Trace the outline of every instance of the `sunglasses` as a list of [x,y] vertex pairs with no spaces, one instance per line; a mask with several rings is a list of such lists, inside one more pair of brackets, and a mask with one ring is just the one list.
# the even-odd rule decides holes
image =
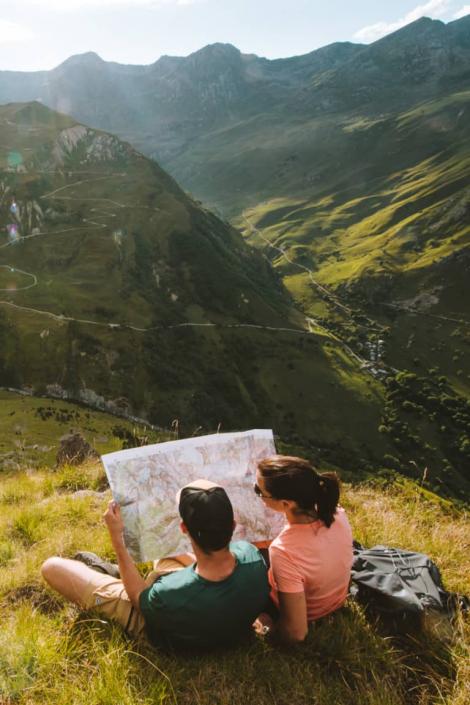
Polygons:
[[253,487],[254,491],[257,496],[258,497],[264,499],[270,499],[274,498],[270,495],[264,495],[261,489],[257,483],[255,483]]

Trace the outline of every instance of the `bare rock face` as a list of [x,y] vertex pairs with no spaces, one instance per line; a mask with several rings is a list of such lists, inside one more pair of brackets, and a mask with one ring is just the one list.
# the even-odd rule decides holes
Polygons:
[[98,458],[99,455],[79,432],[71,432],[60,439],[60,447],[57,454],[56,460],[58,467],[65,464],[78,465],[88,459]]

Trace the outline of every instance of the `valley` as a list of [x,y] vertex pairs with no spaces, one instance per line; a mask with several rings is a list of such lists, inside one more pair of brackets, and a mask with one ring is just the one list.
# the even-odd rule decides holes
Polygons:
[[[469,577],[470,435],[470,6],[454,0],[391,3],[225,2],[218,0],[17,1],[0,14],[0,612],[0,705],[467,705],[470,701]],[[235,537],[272,539],[285,520],[280,512],[269,527],[271,508],[284,513],[287,524],[270,555],[269,581],[281,590],[278,616],[258,614],[268,592],[263,566],[253,547],[227,545],[232,515],[221,493],[174,492],[191,477],[220,478],[233,506]],[[242,487],[226,474],[239,459],[236,442],[220,453],[220,434],[258,428],[281,456],[301,456],[324,475],[299,474],[295,458],[280,458],[253,478],[254,454],[269,452],[246,437],[242,448],[251,454]],[[177,523],[192,541],[197,563],[142,593],[157,558],[181,552]],[[183,650],[153,640],[167,632],[180,637]],[[130,628],[144,617],[150,640]],[[137,550],[134,570],[121,540]],[[234,642],[246,618],[246,639]],[[230,603],[236,583],[243,599]],[[117,624],[113,609],[130,615]],[[355,558],[349,578],[351,533]],[[123,463],[102,458],[117,451]],[[96,581],[104,587],[84,598]],[[381,553],[386,570],[373,564]]]
[[[2,218],[8,218],[9,201],[14,195],[18,228],[14,240],[8,234],[0,249],[2,269],[1,325],[2,345],[1,385],[35,393],[95,404],[104,409],[120,408],[166,428],[177,418],[183,433],[193,433],[194,429],[237,428],[241,412],[250,425],[273,425],[284,440],[316,447],[318,456],[349,457],[351,468],[360,453],[371,453],[355,431],[337,447],[345,429],[356,423],[349,410],[356,407],[378,427],[381,389],[361,371],[357,360],[345,353],[341,342],[322,330],[309,330],[306,320],[262,256],[248,247],[238,233],[187,198],[157,166],[115,139],[76,125],[37,104],[20,104],[5,108],[3,116],[10,132],[3,155],[2,188]],[[332,387],[343,401],[342,421],[335,427],[327,417],[339,419],[335,409],[317,416],[317,423],[312,427],[313,412],[306,415],[304,409],[314,388],[317,399],[327,398]],[[26,154],[20,169],[8,167],[8,153]],[[378,459],[384,451],[381,437],[376,431]],[[103,142],[115,149],[101,158]],[[277,383],[286,374],[291,382],[286,386]],[[23,144],[25,123],[30,144]]]
[[[52,71],[33,75],[0,73],[1,100],[31,100],[33,94],[54,109],[65,104],[73,119],[37,103],[13,103],[2,108],[1,209],[8,236],[0,245],[0,330],[4,340],[0,384],[81,400],[121,401],[128,411],[166,428],[177,417],[188,432],[253,425],[274,427],[282,441],[313,454],[317,461],[355,474],[396,471],[419,478],[426,467],[430,489],[462,498],[468,495],[468,451],[470,379],[468,285],[469,258],[470,94],[466,66],[470,56],[469,17],[445,24],[424,18],[370,45],[335,44],[303,56],[273,61],[242,54],[233,45],[213,44],[186,58],[164,57],[148,68],[107,63],[93,53],[72,57]],[[9,230],[8,202],[15,197],[22,222],[20,236]],[[194,196],[188,195],[144,153],[158,160]]]

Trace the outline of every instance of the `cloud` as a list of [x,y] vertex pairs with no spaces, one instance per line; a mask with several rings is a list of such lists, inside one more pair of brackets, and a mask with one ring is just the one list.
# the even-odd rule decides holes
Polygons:
[[450,0],[430,0],[424,4],[419,5],[409,12],[403,17],[394,22],[379,22],[372,25],[365,26],[354,34],[354,38],[362,42],[372,42],[377,40],[388,34],[398,30],[408,24],[425,16],[433,19],[437,19],[441,18],[447,14],[449,9]]
[[465,5],[459,10],[453,14],[453,19],[457,20],[469,14],[470,14],[470,5]]
[[74,11],[113,8],[119,7],[128,8],[137,8],[166,6],[187,6],[197,4],[205,0],[16,0],[25,4],[36,6],[44,11],[54,11],[69,12]]
[[35,34],[29,28],[7,20],[0,19],[0,44],[22,42],[31,40]]

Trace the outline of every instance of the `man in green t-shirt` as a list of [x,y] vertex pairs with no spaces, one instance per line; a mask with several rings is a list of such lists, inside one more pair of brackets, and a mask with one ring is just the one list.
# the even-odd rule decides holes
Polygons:
[[207,480],[196,480],[180,490],[177,499],[181,520],[180,528],[190,539],[195,555],[162,562],[173,570],[169,574],[152,575],[147,581],[141,577],[123,541],[123,524],[118,503],[111,502],[104,516],[118,560],[120,579],[100,573],[78,561],[60,558],[50,558],[43,564],[42,573],[46,581],[61,594],[85,608],[95,608],[122,624],[130,634],[139,635],[145,630],[150,640],[156,645],[167,643],[192,647],[210,647],[234,643],[247,633],[259,613],[263,611],[268,600],[269,590],[265,564],[258,549],[243,540],[230,543],[235,525],[232,506],[224,488]]

